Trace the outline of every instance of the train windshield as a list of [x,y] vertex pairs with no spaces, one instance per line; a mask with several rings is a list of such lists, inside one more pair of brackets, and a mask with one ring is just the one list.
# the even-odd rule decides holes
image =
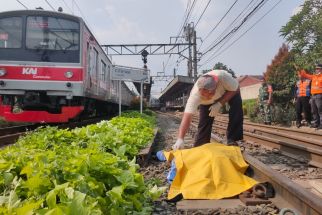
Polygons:
[[65,51],[70,50],[79,50],[79,23],[72,21],[64,19],[52,17],[40,16],[27,16],[26,41],[26,48],[39,50],[43,49],[50,50],[61,50]]
[[21,48],[22,44],[22,18],[20,17],[12,17],[8,18],[1,18],[0,21],[0,48]]

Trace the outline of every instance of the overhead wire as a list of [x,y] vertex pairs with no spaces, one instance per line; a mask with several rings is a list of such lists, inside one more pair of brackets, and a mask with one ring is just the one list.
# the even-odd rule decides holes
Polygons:
[[[202,52],[204,56],[208,50],[209,51],[218,41],[219,41],[226,36],[228,39],[231,37],[231,34],[229,34],[235,27],[236,26],[238,21],[244,19],[243,16],[247,16],[245,14],[249,13],[249,11],[256,5],[256,1],[253,5],[251,5],[254,1],[255,0],[251,0],[247,5],[235,18],[215,40],[206,48]],[[259,1],[261,0],[257,0]]]
[[244,32],[224,49],[221,52],[217,53],[223,47],[226,43],[221,46],[218,50],[218,51],[214,52],[212,56],[207,59],[204,63],[199,66],[199,68],[206,64],[215,58],[219,56],[226,51],[234,44],[239,40],[248,32],[252,29],[266,16],[274,9],[276,8],[278,4],[280,4],[282,0],[280,0],[275,4],[262,16],[252,25]]
[[182,23],[179,28],[179,32],[177,33],[175,44],[177,40],[177,39],[180,35],[182,30],[183,29],[186,22],[186,20],[188,16],[189,11],[190,11],[189,7],[191,2],[191,0],[188,0],[187,5],[182,21]]
[[[182,21],[182,25],[181,23],[179,29],[180,29],[176,37],[176,39],[174,43],[176,44],[178,37],[179,37],[185,22],[187,14],[188,14],[188,12],[191,0],[188,0],[186,8],[184,14]],[[168,58],[164,67],[163,68],[163,72],[165,72],[165,69],[168,65],[170,59],[172,55],[170,54],[168,57]],[[171,44],[171,41],[170,42]]]
[[[180,31],[177,37],[178,39],[179,37],[181,33],[181,32],[187,24],[194,9],[195,5],[197,1],[195,0],[193,0],[193,1],[189,10],[185,19],[183,26],[182,26]],[[177,69],[179,65],[183,60],[183,58],[181,61],[179,60],[181,56],[179,56],[176,62],[177,66],[178,64]],[[182,39],[181,40],[182,42]],[[171,58],[171,55],[170,56]]]
[[231,10],[235,5],[238,1],[239,0],[235,0],[233,4],[232,4],[228,10],[224,15],[219,21],[212,29],[205,37],[203,40],[204,41],[207,39],[218,26],[229,13]]
[[65,0],[62,0],[65,5],[69,10],[73,15],[73,10],[69,7]]
[[[185,22],[187,14],[188,14],[188,12],[191,0],[188,0],[186,8],[184,14],[182,21],[182,25],[181,23],[179,29],[180,29],[176,37],[176,39],[174,43],[176,44],[178,37],[179,37]],[[167,61],[164,67],[164,71],[167,66],[171,57],[171,53],[168,57]],[[171,44],[171,41],[170,42]]]
[[28,10],[29,8],[20,1],[19,0],[15,0],[26,9]]
[[202,57],[204,56],[216,47],[221,43],[227,38],[233,34],[235,34],[247,21],[252,16],[256,13],[260,7],[264,5],[262,4],[265,3],[269,0],[262,0],[254,7],[251,12],[246,15],[241,22],[241,23],[238,24],[238,26],[234,27],[231,31],[224,36],[217,42],[209,48],[204,52],[203,51]]
[[203,16],[209,5],[212,0],[208,0],[208,2],[201,14],[197,21],[195,25],[195,29],[196,28],[199,22]]
[[[208,49],[216,43],[222,37],[229,31],[231,27],[235,25],[236,22],[242,14],[246,13],[247,9],[249,8],[251,4],[254,0],[251,0],[247,5],[235,18],[225,29],[207,48],[204,49],[206,50]],[[234,5],[236,3],[234,2],[233,4],[221,19],[217,25],[216,24],[215,29],[226,16]],[[199,48],[198,51],[198,53],[201,48],[204,41],[205,42],[208,37],[204,39]]]
[[55,10],[55,8],[47,1],[49,0],[45,0],[46,3],[51,7],[54,12]]
[[80,13],[82,17],[86,22],[87,23],[89,23],[86,18],[79,6],[75,0],[72,0],[73,2],[76,6],[76,7]]
[[[181,33],[189,19],[190,15],[193,10],[193,9],[195,6],[196,0],[193,0],[192,5],[191,3],[191,7],[190,4],[191,0],[189,0],[187,3],[187,5],[185,13],[183,19],[183,23],[180,28],[180,29],[176,37],[176,39],[174,43],[175,44],[177,43],[179,36],[180,38]],[[168,65],[169,62],[171,57],[173,56],[170,54],[164,67],[164,71]],[[188,7],[190,6],[190,8]]]
[[281,0],[280,0],[272,7],[262,16],[251,26],[247,30],[231,43],[224,49],[220,52],[217,55],[213,56],[212,57],[208,62],[205,62],[205,64],[217,57],[219,56],[226,51],[234,44],[240,39],[248,32],[254,27],[267,15],[280,3],[283,1]]
[[195,0],[193,0],[193,2],[186,17],[185,21],[182,27],[181,28],[179,33],[178,36],[179,38],[179,36],[181,33],[181,32],[184,28],[186,24],[187,24],[190,17],[197,1]]

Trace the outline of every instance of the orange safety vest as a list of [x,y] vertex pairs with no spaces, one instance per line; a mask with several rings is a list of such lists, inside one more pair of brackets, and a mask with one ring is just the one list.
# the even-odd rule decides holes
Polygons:
[[311,75],[306,73],[303,69],[300,73],[301,76],[306,78],[312,80],[311,85],[311,94],[313,95],[318,94],[322,94],[322,74]]
[[310,85],[311,81],[309,80],[301,81],[300,79],[297,83],[297,96],[299,97],[303,97],[310,96]]

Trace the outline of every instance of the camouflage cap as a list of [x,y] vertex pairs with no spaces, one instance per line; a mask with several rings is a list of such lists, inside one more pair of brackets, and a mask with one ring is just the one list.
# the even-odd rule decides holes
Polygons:
[[217,84],[213,77],[209,75],[203,75],[205,76],[201,76],[198,80],[197,85],[199,89],[213,90],[216,89],[216,84]]

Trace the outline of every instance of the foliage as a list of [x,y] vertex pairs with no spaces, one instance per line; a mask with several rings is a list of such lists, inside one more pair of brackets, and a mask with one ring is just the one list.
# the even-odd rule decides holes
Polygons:
[[288,43],[292,45],[292,50],[294,57],[293,63],[297,68],[302,69],[313,69],[315,63],[318,61],[322,62],[322,1],[320,0],[311,0],[309,1],[304,1],[302,8],[298,13],[292,16],[287,24],[281,28],[280,32],[282,36],[286,39]]
[[[217,69],[221,70],[225,70],[231,74],[232,74],[233,77],[236,78],[235,72],[230,68],[226,65],[220,62],[219,62],[214,65],[213,70],[217,70]],[[207,70],[203,70],[202,73],[203,74],[204,74],[212,70],[212,69],[205,69]]]
[[267,83],[271,84],[273,88],[273,97],[272,116],[272,120],[277,123],[286,124],[294,119],[295,116],[291,114],[285,114],[290,112],[293,107],[292,102],[294,95],[294,89],[296,82],[297,78],[296,74],[296,70],[292,62],[294,61],[293,54],[291,51],[290,53],[287,45],[283,44],[280,48],[278,52],[272,61],[270,65],[268,65],[265,74],[264,72],[264,77]]
[[250,118],[251,119],[253,119],[254,118],[256,114],[253,114],[256,112],[257,104],[257,99],[250,99],[246,100],[243,100],[242,105],[244,116],[246,116]]
[[122,114],[123,117],[132,118],[141,118],[149,122],[152,127],[156,124],[156,114],[150,110],[147,109],[143,111],[143,114],[137,111],[124,111]]
[[281,104],[275,104],[272,109],[272,119],[275,123],[279,124],[286,125],[290,126],[292,121],[295,119],[296,115],[295,107],[293,105],[289,105],[285,106]]
[[308,70],[313,69],[315,63],[322,61],[322,0],[312,0],[310,1],[305,1],[300,11],[296,14],[292,16],[287,24],[281,28],[280,33],[286,40],[289,45],[291,45],[291,51],[285,44],[280,48],[278,53],[268,67],[264,75],[267,82],[272,84],[273,88],[273,121],[284,124],[294,120],[295,116],[295,112],[294,107],[291,103],[294,92],[294,88],[297,78],[296,71],[302,69]]
[[230,68],[228,68],[228,66],[220,62],[219,62],[215,64],[213,68],[214,69],[226,70],[227,71],[235,78],[236,78],[235,72]]
[[160,189],[145,185],[142,174],[137,173],[138,166],[133,158],[139,149],[151,140],[153,133],[153,126],[151,122],[138,118],[127,118],[122,116],[114,118],[110,121],[103,121],[97,124],[71,130],[52,127],[41,128],[21,138],[15,145],[7,147],[0,152],[0,214],[129,214],[147,214],[151,213],[150,201],[160,195]]
[[265,80],[273,86],[273,99],[274,103],[284,104],[288,104],[293,98],[292,92],[296,83],[296,69],[290,64],[293,60],[292,54],[288,50],[288,48],[284,43],[279,50],[277,54],[272,61],[270,65],[268,65],[266,71],[264,75]]

